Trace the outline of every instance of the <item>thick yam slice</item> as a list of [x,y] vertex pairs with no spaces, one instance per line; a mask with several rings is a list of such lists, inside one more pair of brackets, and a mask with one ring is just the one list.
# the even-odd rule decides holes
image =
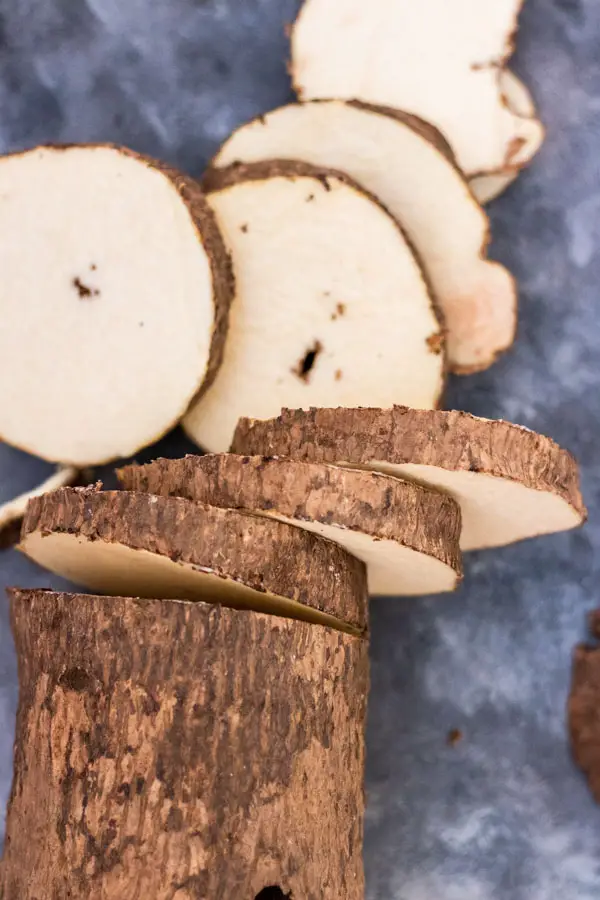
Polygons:
[[26,511],[29,500],[65,486],[77,484],[81,476],[80,471],[73,467],[58,467],[54,474],[32,490],[22,494],[0,506],[0,549],[4,549],[18,542],[21,523]]
[[236,294],[223,364],[212,387],[184,419],[184,427],[192,439],[209,452],[227,451],[239,416],[269,417],[283,406],[358,405],[378,401],[389,404],[400,399],[425,409],[437,405],[444,383],[443,337],[426,281],[405,236],[388,212],[348,177],[339,173],[292,161],[269,161],[221,170],[218,185],[214,179],[209,199],[232,254],[236,279]]
[[523,167],[527,165],[540,148],[544,140],[545,132],[544,127],[537,117],[537,111],[532,97],[527,87],[515,74],[508,69],[504,69],[501,73],[500,78],[503,100],[513,113],[529,121],[531,125],[531,131],[526,138],[515,162],[512,167],[495,173],[485,174],[471,178],[469,182],[470,186],[480,203],[487,203],[499,196],[519,175]]
[[395,0],[343,0],[305,0],[291,34],[292,76],[300,100],[328,97],[362,100],[410,111],[437,126],[448,138],[467,176],[505,169],[516,163],[532,129],[531,122],[517,115],[503,102],[499,73],[512,51],[512,40],[522,0],[495,0],[492,4],[474,0],[421,0],[417,3]]
[[365,727],[368,671],[368,641],[306,623],[198,603],[19,590],[10,590],[10,611],[18,663],[20,698],[15,737],[15,769],[0,876],[0,896],[6,900],[266,900],[365,900],[363,862]]
[[0,314],[4,323],[0,333],[0,384],[16,386],[4,392],[0,408],[0,435],[5,441],[46,459],[82,466],[129,455],[160,437],[180,419],[189,405],[214,379],[222,354],[233,287],[230,262],[213,215],[197,183],[162,164],[115,146],[99,146],[44,147],[0,159]]
[[338,545],[280,522],[233,510],[219,509],[181,499],[129,493],[66,488],[30,501],[24,520],[20,548],[31,559],[55,573],[95,591],[116,595],[201,600],[297,618],[359,633],[367,627],[366,568]]
[[568,705],[568,716],[571,747],[575,762],[581,768],[589,782],[590,789],[596,801],[600,804],[600,647],[597,642],[600,638],[600,611],[597,610],[590,615],[590,631],[596,642],[580,645],[574,650],[571,687]]
[[[230,137],[212,163],[217,168],[239,161],[252,162],[267,158],[301,159],[313,164],[342,170],[375,195],[402,225],[420,257],[446,322],[448,362],[453,370],[463,374],[487,368],[513,341],[516,324],[516,285],[511,275],[501,266],[485,258],[490,226],[486,215],[476,201],[440,132],[413,116],[383,108],[332,99],[282,107],[240,128]],[[219,174],[208,171],[206,184]]]
[[454,590],[462,574],[459,544],[461,525],[459,507],[450,497],[386,475],[280,458],[247,457],[224,454],[173,460],[162,459],[140,466],[127,466],[117,473],[124,489],[165,496],[176,496],[222,508],[239,508],[305,528],[337,542],[367,564],[370,593],[391,596],[428,594]]
[[527,538],[575,528],[584,522],[586,514],[580,491],[578,466],[572,456],[550,439],[520,426],[503,421],[478,418],[464,412],[427,411],[396,407],[390,409],[343,409],[283,410],[280,417],[264,422],[245,419],[239,423],[232,446],[233,453],[283,455],[309,462],[323,462],[362,467],[410,479],[444,490],[457,500],[462,510],[463,527],[461,546],[466,550],[506,545]]

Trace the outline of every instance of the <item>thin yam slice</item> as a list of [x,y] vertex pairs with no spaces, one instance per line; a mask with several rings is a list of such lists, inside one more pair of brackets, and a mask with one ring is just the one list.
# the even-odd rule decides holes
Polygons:
[[58,467],[55,472],[35,488],[16,497],[0,506],[0,549],[5,549],[17,543],[19,538],[21,523],[26,511],[29,500],[33,498],[53,491],[59,488],[76,484],[83,478],[81,471],[73,467]]
[[202,600],[310,621],[357,633],[365,631],[367,611],[366,571],[363,564],[334,543],[280,522],[230,509],[221,509],[181,499],[123,492],[65,488],[30,501],[23,523],[20,548],[34,562],[76,583],[102,593],[164,599]]
[[531,160],[539,150],[545,138],[545,128],[538,118],[535,104],[529,89],[511,70],[505,69],[501,73],[500,78],[503,100],[514,114],[531,121],[531,130],[523,144],[517,160],[512,167],[495,173],[491,173],[473,177],[469,181],[470,186],[480,203],[484,204],[489,202],[498,196],[517,179],[521,171]]
[[5,441],[48,460],[82,467],[130,455],[168,431],[214,379],[222,356],[233,289],[231,264],[212,212],[199,186],[191,179],[158,162],[120,147],[103,145],[39,148],[0,159],[0,313],[4,324],[0,332],[0,384],[17,386],[5,391],[0,406],[0,436]]
[[240,420],[232,446],[233,453],[283,455],[309,462],[321,462],[371,469],[432,486],[451,494],[461,506],[463,525],[461,544],[463,551],[506,545],[527,538],[572,529],[584,523],[587,513],[581,496],[578,466],[572,455],[550,439],[523,427],[500,420],[481,419],[460,411],[427,411],[398,407],[388,409],[340,409],[284,410],[278,418],[267,421]]
[[517,115],[503,102],[499,74],[513,50],[513,37],[522,0],[496,0],[492,4],[474,0],[420,0],[416,3],[393,0],[343,0],[305,0],[291,34],[292,76],[299,99],[306,100],[325,97],[355,99],[394,107],[419,115],[439,128],[451,143],[461,167],[467,176],[506,169],[517,161],[532,129],[531,121]]
[[392,596],[430,594],[454,590],[460,581],[462,569],[459,545],[461,526],[460,509],[452,498],[418,485],[382,474],[280,458],[248,457],[224,454],[171,460],[160,459],[146,465],[130,465],[117,472],[121,484],[127,491],[140,491],[161,496],[175,496],[223,508],[241,509],[301,527],[337,542],[367,564],[370,594]]
[[232,254],[236,279],[236,294],[223,364],[211,389],[194,405],[182,424],[193,441],[212,453],[227,451],[239,416],[269,417],[283,406],[340,405],[405,402],[427,409],[438,404],[445,381],[444,335],[423,272],[403,232],[390,213],[346,175],[297,161],[268,161],[224,168],[212,182],[208,197]]
[[571,683],[568,705],[568,720],[571,748],[574,760],[586,777],[595,800],[600,804],[600,644],[600,609],[590,614],[590,631],[594,641],[576,646],[573,656]]
[[267,158],[301,159],[311,164],[342,170],[377,197],[404,228],[423,265],[441,309],[447,330],[447,350],[450,369],[462,375],[487,368],[513,342],[516,326],[516,282],[504,267],[486,258],[490,230],[488,217],[477,203],[441,132],[414,116],[386,108],[349,101],[325,100],[281,107],[241,127],[223,144],[204,180],[208,187],[219,174],[216,170],[239,161],[248,163]]

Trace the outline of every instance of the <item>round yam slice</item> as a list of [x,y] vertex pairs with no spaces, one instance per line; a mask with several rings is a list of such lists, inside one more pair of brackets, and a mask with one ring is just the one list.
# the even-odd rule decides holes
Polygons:
[[522,0],[495,0],[492,4],[474,0],[421,0],[417,3],[395,0],[343,0],[305,0],[291,33],[292,77],[300,100],[330,97],[361,100],[394,107],[419,115],[439,128],[451,143],[462,169],[468,176],[505,169],[515,162],[532,127],[529,121],[517,115],[503,102],[498,73],[513,50],[512,40]]
[[52,475],[34,489],[24,493],[5,503],[0,506],[0,549],[5,549],[18,542],[21,523],[30,499],[63,487],[76,484],[81,477],[81,472],[73,467],[59,467]]
[[[504,267],[485,258],[490,235],[488,218],[475,199],[448,146],[439,131],[413,116],[385,108],[334,99],[284,106],[241,127],[226,142],[211,165],[217,169],[239,161],[248,163],[267,158],[301,159],[311,164],[342,170],[377,197],[405,229],[420,258],[442,312],[446,324],[448,363],[453,371],[464,374],[487,368],[513,342],[516,326],[516,283]],[[206,185],[220,173],[208,172]]]
[[367,564],[370,594],[399,596],[429,594],[455,590],[462,575],[461,556],[459,546],[461,524],[459,507],[449,496],[382,474],[280,458],[248,457],[224,454],[171,460],[160,459],[146,465],[124,467],[117,473],[124,490],[145,492],[162,496],[176,496],[224,508],[239,508],[304,528],[337,542]]
[[5,386],[0,409],[0,435],[3,440],[48,460],[84,466],[130,455],[167,432],[214,379],[222,354],[233,287],[230,261],[212,212],[196,182],[168,167],[123,148],[106,145],[43,147],[0,159],[0,314],[4,323],[0,333],[0,382]]
[[61,576],[96,592],[162,599],[201,600],[324,624],[349,632],[363,632],[367,623],[367,586],[365,566],[338,545],[284,523],[231,509],[220,509],[179,498],[90,489],[65,488],[30,501],[23,523],[20,548],[31,560]]
[[483,174],[470,179],[469,184],[480,203],[487,203],[499,196],[519,175],[523,167],[527,165],[541,147],[545,136],[544,126],[537,117],[537,111],[532,97],[526,85],[510,70],[504,68],[500,75],[503,100],[514,114],[529,121],[531,128],[530,133],[526,135],[523,145],[512,167],[495,173]]
[[269,161],[225,168],[213,179],[208,197],[232,254],[236,281],[236,292],[223,364],[210,390],[192,408],[182,424],[191,438],[208,452],[227,451],[239,416],[270,417],[286,406],[360,405],[378,398],[382,404],[400,401],[423,408],[437,406],[443,388],[445,368],[441,327],[422,270],[403,232],[390,214],[351,179],[341,173],[291,161]]
[[309,462],[324,462],[366,468],[409,479],[438,488],[452,495],[461,506],[463,526],[461,545],[463,550],[502,546],[527,538],[575,528],[584,522],[587,514],[581,496],[578,466],[571,454],[546,437],[506,421],[482,419],[460,411],[429,411],[395,407],[390,409],[343,409],[283,410],[280,417],[267,421],[242,420],[238,425],[232,447],[234,453],[283,455]]

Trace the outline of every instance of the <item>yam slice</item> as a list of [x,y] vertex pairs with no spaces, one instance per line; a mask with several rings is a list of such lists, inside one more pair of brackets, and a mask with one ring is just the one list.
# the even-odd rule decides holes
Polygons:
[[31,491],[25,492],[0,506],[0,549],[4,549],[17,543],[20,530],[20,526],[30,499],[63,487],[76,484],[80,480],[82,473],[74,467],[58,467],[52,475]]
[[[516,325],[516,283],[502,266],[485,258],[489,235],[489,220],[475,199],[441,133],[416,117],[385,108],[334,99],[284,106],[241,127],[226,142],[211,165],[218,168],[240,161],[248,163],[271,157],[297,159],[346,172],[381,201],[404,228],[425,269],[446,323],[449,368],[463,374],[485,369],[513,342]],[[205,181],[209,185],[215,174],[209,170]]]
[[365,631],[367,620],[367,586],[365,566],[338,545],[284,523],[231,509],[221,509],[180,499],[115,491],[65,488],[30,501],[23,523],[20,548],[34,562],[76,583],[101,593],[163,599],[201,600],[312,621],[357,633]]
[[388,404],[399,400],[424,408],[438,405],[446,373],[442,330],[422,270],[398,224],[383,207],[345,174],[299,162],[274,160],[224,168],[212,182],[208,197],[232,254],[236,281],[236,294],[223,364],[210,390],[192,408],[182,424],[191,438],[209,452],[227,451],[239,416],[269,417],[284,406],[358,405],[377,401]]
[[0,312],[4,325],[0,332],[0,382],[6,387],[0,405],[0,436],[9,443],[49,460],[83,467],[133,453],[159,438],[179,420],[190,404],[214,379],[222,354],[233,287],[230,261],[213,215],[197,183],[160,163],[125,149],[107,145],[43,147],[0,159]]
[[537,111],[532,96],[525,84],[511,70],[505,69],[501,73],[500,78],[503,100],[514,114],[530,121],[532,128],[519,154],[517,163],[510,168],[498,172],[472,177],[469,181],[470,186],[480,203],[485,204],[499,196],[518,176],[522,170],[539,150],[544,140],[545,134],[544,127],[537,117]]
[[341,409],[283,410],[280,417],[267,421],[240,420],[232,446],[233,453],[283,455],[309,462],[324,462],[370,469],[417,481],[445,491],[455,498],[461,506],[463,525],[461,544],[463,550],[502,546],[527,538],[575,528],[585,521],[586,511],[581,497],[579,471],[574,458],[550,439],[520,426],[503,421],[478,418],[461,411],[427,411],[396,407],[389,409]]
[[568,704],[568,718],[571,747],[575,762],[584,773],[588,781],[590,789],[596,801],[600,803],[600,649],[598,643],[600,639],[600,611],[596,610],[590,616],[590,630],[594,641],[576,646],[573,657],[571,686]]
[[162,496],[177,496],[223,508],[241,509],[301,527],[337,542],[367,564],[370,593],[378,595],[406,596],[451,591],[457,587],[462,574],[459,544],[461,527],[459,506],[449,497],[415,484],[382,474],[280,458],[248,457],[225,454],[172,460],[160,459],[146,465],[125,467],[117,473],[124,490],[145,492]]
[[522,0],[496,0],[492,4],[474,0],[420,0],[416,3],[393,0],[343,0],[305,0],[291,33],[292,75],[298,97],[303,100],[327,97],[361,100],[393,107],[419,115],[439,128],[451,143],[461,167],[468,176],[502,170],[516,163],[532,129],[531,121],[516,115],[503,101],[499,74],[513,50],[513,37]]

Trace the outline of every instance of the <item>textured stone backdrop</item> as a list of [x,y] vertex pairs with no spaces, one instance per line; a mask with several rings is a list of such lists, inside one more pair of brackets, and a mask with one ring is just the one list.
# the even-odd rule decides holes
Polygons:
[[[590,522],[585,530],[467,558],[465,587],[453,598],[373,602],[373,681],[368,737],[368,812],[366,855],[369,900],[596,900],[600,895],[600,815],[568,755],[564,718],[572,646],[584,633],[584,612],[599,602],[600,557],[593,553],[600,540],[600,297],[600,3],[596,0],[528,0],[522,15],[515,68],[531,86],[548,129],[547,143],[532,167],[492,208],[495,256],[508,264],[521,283],[521,322],[517,347],[488,373],[452,382],[448,403],[478,414],[511,419],[546,433],[572,449],[582,461]],[[44,141],[114,140],[166,159],[196,175],[235,125],[290,98],[283,24],[294,16],[294,0],[0,0],[0,150],[5,151]],[[15,665],[4,602],[0,606],[0,807],[9,793],[13,722],[17,697]],[[0,450],[0,500],[34,483],[47,467],[3,446]],[[12,551],[0,557],[0,584],[59,585]],[[185,445],[176,435],[161,446],[161,453],[176,455]],[[445,738],[451,728],[461,728],[465,739],[454,748]]]

